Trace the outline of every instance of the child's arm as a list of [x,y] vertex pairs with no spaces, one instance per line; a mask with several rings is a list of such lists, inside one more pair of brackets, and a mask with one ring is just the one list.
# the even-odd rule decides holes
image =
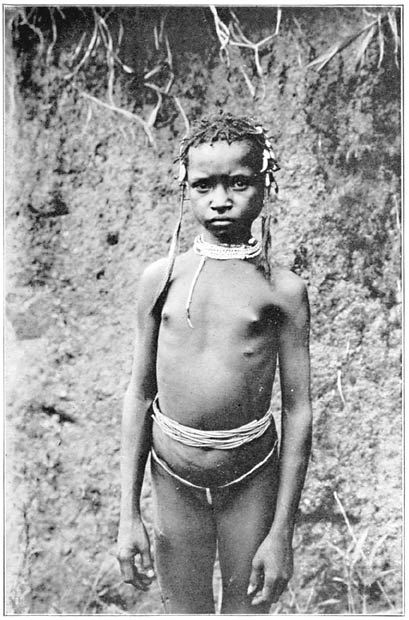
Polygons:
[[[121,450],[121,503],[118,539],[118,558],[124,581],[145,590],[150,583],[153,576],[153,570],[149,539],[141,517],[140,504],[140,497],[146,463],[151,446],[151,430],[152,424],[150,409],[157,390],[156,381],[156,358],[159,321],[150,310],[154,295],[163,272],[163,261],[159,261],[147,269],[142,276],[139,287],[137,310],[137,331],[131,379],[125,395],[123,408]],[[137,557],[138,568],[134,565]]]
[[295,517],[304,483],[311,448],[312,416],[310,396],[309,316],[309,306],[306,288],[300,279],[292,274],[287,274],[289,279],[283,287],[283,297],[282,320],[280,328],[279,357],[282,400],[282,435],[280,455],[279,482],[276,511],[272,527],[268,535],[258,550],[253,560],[250,582],[249,593],[257,591],[251,603],[255,605],[265,601],[272,603],[277,601],[292,575],[293,569],[292,541]]

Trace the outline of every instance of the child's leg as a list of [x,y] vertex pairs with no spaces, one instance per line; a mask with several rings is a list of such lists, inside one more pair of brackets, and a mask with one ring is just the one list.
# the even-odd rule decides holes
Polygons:
[[214,498],[214,504],[217,523],[219,557],[223,586],[221,614],[267,614],[269,610],[269,605],[251,606],[251,598],[247,594],[252,560],[258,548],[268,533],[273,520],[276,500],[278,475],[277,459],[274,457],[270,463],[264,467],[262,471],[234,486],[218,490]]
[[213,570],[216,551],[216,528],[212,507],[206,502],[205,490],[189,488],[173,478],[152,460],[151,468],[155,508],[155,563],[166,614],[215,614],[212,584]]

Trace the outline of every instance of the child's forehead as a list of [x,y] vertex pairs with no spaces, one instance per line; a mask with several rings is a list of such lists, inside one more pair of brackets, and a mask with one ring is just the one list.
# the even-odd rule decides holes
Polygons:
[[229,163],[240,164],[252,167],[258,164],[261,155],[260,150],[254,143],[247,139],[243,139],[230,142],[223,140],[212,142],[205,142],[189,148],[188,155],[188,162],[190,166],[215,164],[222,163]]

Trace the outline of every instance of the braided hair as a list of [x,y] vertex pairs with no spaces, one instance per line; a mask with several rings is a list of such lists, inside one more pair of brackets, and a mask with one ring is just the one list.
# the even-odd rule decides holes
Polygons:
[[267,201],[272,185],[278,193],[278,187],[274,175],[280,168],[275,158],[271,143],[262,125],[253,121],[247,117],[240,117],[227,113],[220,113],[203,118],[194,125],[190,133],[182,139],[178,158],[175,160],[179,162],[180,209],[177,225],[173,234],[169,252],[169,261],[165,276],[159,287],[152,306],[151,311],[161,306],[167,294],[178,249],[180,232],[183,215],[187,178],[189,150],[202,144],[212,144],[219,141],[225,141],[229,144],[238,141],[248,141],[260,155],[260,159],[262,163],[260,172],[265,175],[265,196],[264,205],[261,217],[262,243],[262,251],[260,263],[260,267],[265,275],[269,280],[271,273],[271,234],[270,230],[271,214],[267,207]]

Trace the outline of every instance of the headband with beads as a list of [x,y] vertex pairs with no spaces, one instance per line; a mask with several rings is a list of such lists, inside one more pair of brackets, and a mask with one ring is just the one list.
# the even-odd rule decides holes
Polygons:
[[269,189],[274,182],[275,192],[278,193],[278,186],[273,173],[281,169],[278,164],[270,141],[261,125],[255,127],[257,133],[263,135],[264,140],[263,159],[261,173],[265,173],[265,186],[269,192]]
[[[269,192],[272,185],[274,183],[275,192],[278,193],[278,186],[274,176],[274,173],[281,169],[278,164],[270,141],[261,125],[255,127],[257,134],[261,134],[264,139],[264,143],[262,167],[260,172],[265,174],[265,187]],[[179,185],[185,185],[187,178],[187,170],[186,165],[182,158],[182,154],[185,141],[187,140],[187,135],[181,140],[181,144],[179,154],[179,172],[178,179]]]
[[178,179],[179,185],[183,185],[187,180],[187,169],[185,164],[182,158],[183,149],[185,141],[187,140],[187,136],[184,136],[184,137],[181,141],[178,160],[179,160],[179,172]]

